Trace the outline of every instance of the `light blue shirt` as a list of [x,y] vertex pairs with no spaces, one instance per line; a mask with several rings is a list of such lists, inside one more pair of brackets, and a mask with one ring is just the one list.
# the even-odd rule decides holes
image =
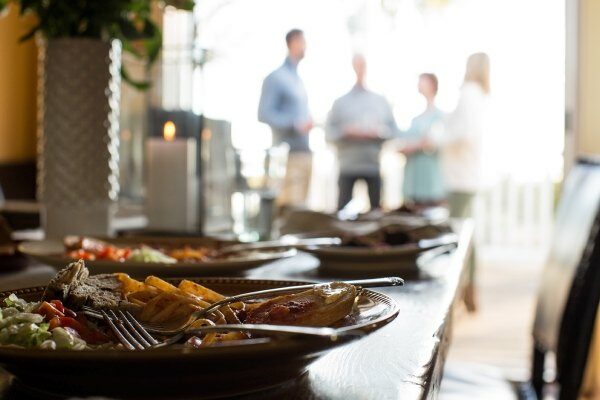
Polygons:
[[[445,196],[444,184],[441,172],[438,150],[431,152],[427,152],[419,151],[407,156],[406,164],[404,170],[403,193],[405,201],[414,202],[431,202],[443,200]],[[442,122],[443,114],[439,109],[433,107],[414,118],[408,131],[402,133],[400,137],[409,141],[418,141],[428,135],[435,124]]]
[[297,64],[287,57],[284,64],[266,77],[263,82],[258,114],[259,121],[267,124],[272,128],[274,144],[278,144],[283,142],[289,144],[291,152],[309,152],[308,135],[298,131],[297,126],[310,120],[310,116],[306,91],[303,83],[297,72]]
[[[340,167],[340,173],[345,174],[368,175],[379,175],[379,159],[382,142],[395,134],[397,129],[391,108],[386,99],[382,96],[362,87],[354,86],[349,92],[335,101],[328,116],[326,133],[327,139],[336,145]],[[380,137],[368,140],[358,140],[344,136],[344,129],[349,126],[357,126],[367,129],[377,129]]]

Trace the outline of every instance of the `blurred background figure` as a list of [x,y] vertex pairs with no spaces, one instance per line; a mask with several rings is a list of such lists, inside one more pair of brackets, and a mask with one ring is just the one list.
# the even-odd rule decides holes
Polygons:
[[406,163],[404,168],[403,191],[404,204],[409,207],[419,208],[440,205],[445,199],[445,192],[441,173],[438,150],[433,137],[440,130],[443,119],[443,112],[435,105],[435,99],[438,89],[438,80],[435,74],[424,73],[419,76],[418,91],[426,99],[426,107],[424,111],[413,119],[408,130],[399,134],[403,141],[400,151],[406,158]]
[[287,57],[282,65],[266,77],[263,83],[258,112],[258,119],[271,127],[273,134],[273,144],[288,143],[290,152],[288,157],[287,170],[282,190],[277,202],[281,206],[300,207],[304,206],[310,183],[312,167],[312,157],[309,146],[309,133],[313,126],[308,106],[308,101],[304,84],[297,71],[298,65],[305,55],[306,43],[303,32],[298,29],[293,29],[287,33],[285,38],[288,50]]
[[390,105],[384,97],[367,89],[366,84],[366,77],[367,63],[363,55],[354,55],[352,62],[356,78],[356,82],[353,88],[346,94],[335,101],[328,116],[326,134],[328,140],[334,143],[339,161],[340,173],[338,182],[339,188],[338,209],[342,209],[352,198],[353,187],[357,180],[364,180],[367,184],[371,210],[380,207],[381,189],[380,162],[379,158],[382,142],[394,135],[397,129]]
[[[467,61],[464,83],[461,89],[457,106],[453,112],[446,118],[445,131],[440,140],[442,144],[442,170],[448,193],[450,216],[458,218],[473,218],[473,205],[476,195],[483,187],[483,145],[487,104],[490,90],[490,61],[488,55],[484,53],[477,53],[470,55]],[[465,291],[465,303],[469,311],[475,311],[477,307],[475,289],[475,252],[472,250],[469,262],[470,278]]]
[[464,81],[456,108],[448,117],[446,121],[445,132],[441,140],[443,144],[442,155],[442,166],[447,191],[451,217],[471,217],[473,200],[483,183],[482,164],[483,139],[485,128],[485,121],[487,98],[490,91],[490,64],[489,57],[484,53],[475,53],[468,57]]

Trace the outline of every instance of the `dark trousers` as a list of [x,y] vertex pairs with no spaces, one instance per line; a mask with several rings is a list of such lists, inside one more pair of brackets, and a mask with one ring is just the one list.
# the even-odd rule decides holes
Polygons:
[[338,203],[338,209],[342,209],[346,204],[352,200],[352,194],[355,182],[359,180],[364,180],[367,185],[371,209],[375,209],[380,207],[381,191],[381,177],[377,175],[344,174],[340,174],[338,181],[339,192]]

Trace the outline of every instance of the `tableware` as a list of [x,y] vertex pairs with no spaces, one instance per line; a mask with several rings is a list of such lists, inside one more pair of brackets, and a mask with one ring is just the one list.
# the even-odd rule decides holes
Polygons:
[[432,239],[422,239],[417,242],[394,246],[370,247],[354,247],[346,246],[313,248],[308,247],[303,250],[316,256],[320,261],[319,268],[325,271],[350,274],[373,273],[398,273],[417,269],[416,258],[428,251],[439,247],[456,245],[457,236],[451,232]]
[[[325,353],[356,338],[355,336],[341,336],[333,342],[330,338],[292,335],[284,335],[271,339],[258,339],[230,343],[226,345],[194,349],[182,347],[170,347],[141,351],[132,351],[109,349],[90,351],[47,350],[0,347],[0,362],[6,370],[15,375],[21,384],[45,391],[59,392],[63,395],[125,397],[134,395],[140,398],[186,394],[204,398],[238,395],[278,385],[301,375],[309,365]],[[367,334],[372,333],[394,319],[398,313],[398,305],[386,295],[364,289],[358,297],[353,313],[333,327],[338,329],[359,330]],[[228,295],[271,288],[296,285],[300,282],[229,278],[198,278],[193,280],[214,290]],[[12,292],[29,301],[40,299],[44,288],[38,287],[0,293],[0,299]],[[175,285],[178,279],[169,279]]]
[[[285,248],[274,250],[259,250],[243,253],[222,259],[218,259],[202,262],[179,262],[171,264],[146,262],[128,261],[122,262],[106,260],[86,260],[86,265],[93,274],[105,273],[124,272],[134,277],[139,277],[151,275],[174,276],[213,275],[225,275],[237,273],[256,267],[269,262],[291,257],[296,254],[296,250],[291,248]],[[138,237],[129,237],[131,238],[101,239],[116,245],[133,246],[144,244],[150,246],[158,246],[179,247],[187,245],[194,246],[204,246],[218,249],[236,242],[225,242],[210,238]],[[41,262],[57,268],[62,268],[74,260],[65,256],[65,249],[62,241],[52,240],[22,242],[19,246],[19,251]]]
[[280,190],[285,175],[289,150],[289,146],[285,143],[266,149],[252,149],[236,150],[236,181],[235,190],[231,198],[231,207],[233,222],[233,231],[241,241],[248,242],[269,239],[271,235],[272,226],[275,210],[275,200]]
[[99,312],[102,318],[109,326],[112,331],[122,344],[129,350],[140,350],[149,349],[160,344],[157,340],[152,337],[135,318],[131,315],[129,311],[124,312],[120,310],[115,311],[113,310],[100,310]]
[[204,326],[192,329],[188,329],[174,336],[169,338],[164,342],[155,346],[157,347],[168,346],[178,342],[186,335],[202,334],[210,332],[245,332],[266,335],[290,335],[323,338],[333,341],[344,339],[359,338],[366,334],[359,330],[349,329],[337,329],[326,327],[316,327],[262,324],[228,324],[226,325]]
[[[160,324],[144,323],[143,326],[151,332],[166,335],[176,335],[187,329],[193,322],[226,305],[237,302],[266,298],[276,295],[282,295],[312,289],[317,286],[326,284],[328,283],[316,283],[310,284],[293,286],[271,289],[257,291],[230,296],[222,300],[218,301],[203,309],[194,312],[186,321],[173,324]],[[369,288],[395,286],[401,286],[405,283],[400,277],[386,277],[384,278],[379,278],[349,281],[344,281],[344,283],[356,286],[358,289]]]
[[325,237],[305,238],[290,237],[278,240],[236,244],[223,247],[217,252],[221,255],[236,253],[255,250],[270,250],[290,248],[303,248],[309,246],[338,246],[342,244],[342,240],[338,237]]

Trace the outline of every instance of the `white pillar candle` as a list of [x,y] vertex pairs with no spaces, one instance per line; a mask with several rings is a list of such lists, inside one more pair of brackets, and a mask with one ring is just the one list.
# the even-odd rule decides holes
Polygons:
[[198,230],[198,178],[196,172],[197,141],[193,138],[175,138],[176,128],[173,122],[169,121],[164,124],[163,138],[149,138],[147,142],[147,163],[148,169],[147,182],[146,205],[150,229],[178,232],[190,232]]

